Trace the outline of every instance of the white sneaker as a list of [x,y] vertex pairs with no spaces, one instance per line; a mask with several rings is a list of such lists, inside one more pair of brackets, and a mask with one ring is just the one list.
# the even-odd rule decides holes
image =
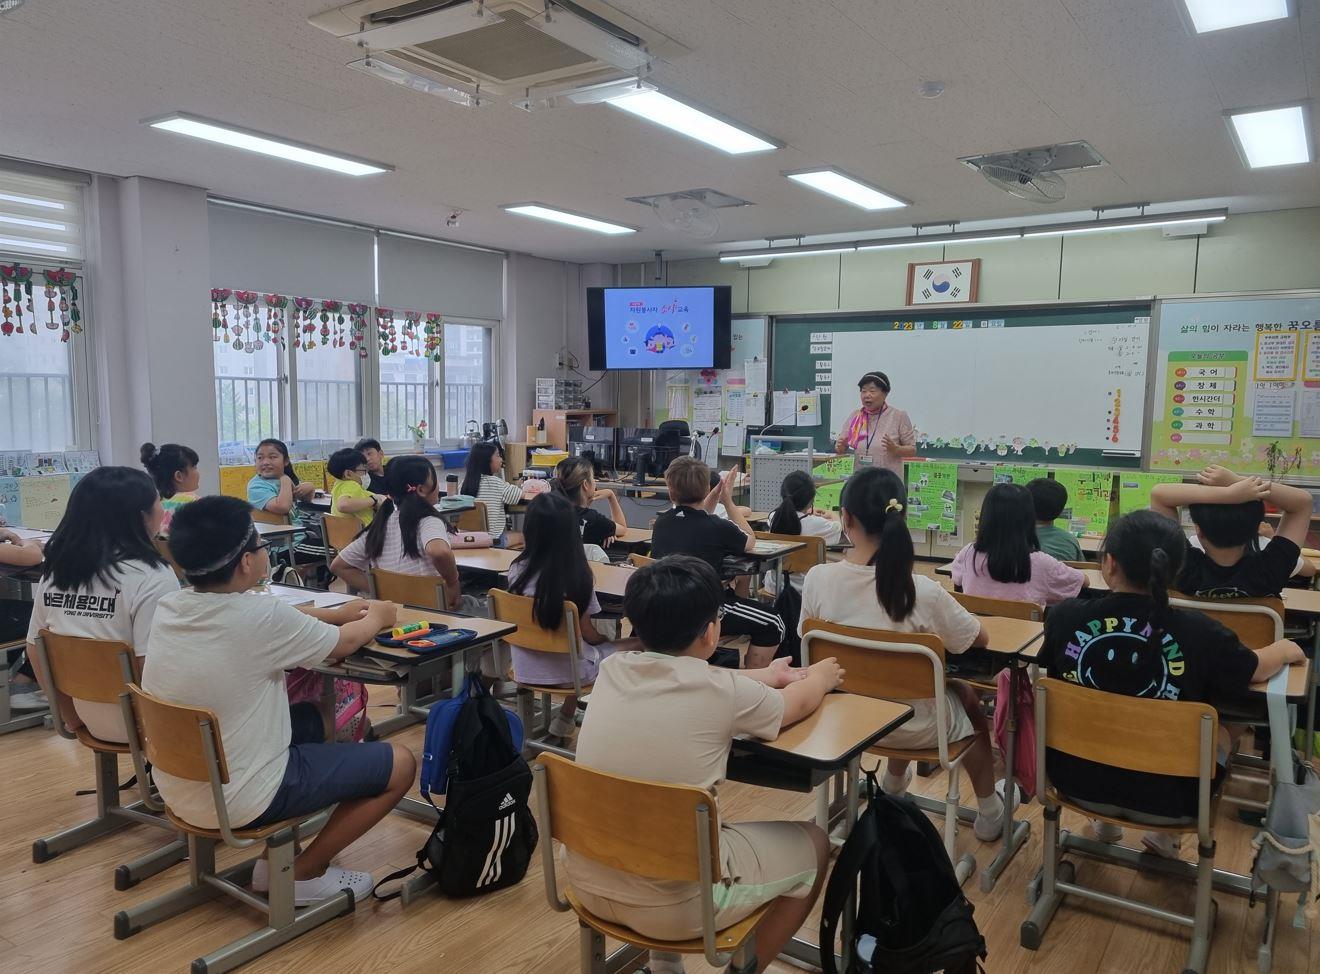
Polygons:
[[[1015,781],[1015,791],[1016,795],[1015,808],[1020,808],[1026,804],[1030,799],[1021,785],[1021,784]],[[1007,803],[1006,788],[1006,779],[997,779],[995,787],[996,793],[1003,802]]]
[[880,787],[882,792],[893,797],[901,797],[906,794],[913,780],[913,770],[910,765],[901,778],[893,776],[886,770],[881,776]]
[[1089,829],[1091,837],[1096,841],[1108,844],[1117,844],[1123,837],[1123,829],[1116,824],[1092,818]]
[[1001,800],[1000,802],[999,813],[994,816],[989,816],[979,810],[973,824],[973,831],[977,838],[984,842],[990,842],[998,840],[1003,834],[1005,815],[1005,808]]
[[651,974],[685,974],[685,969],[681,955],[667,952],[651,951],[645,968]]
[[[374,885],[373,877],[368,873],[351,871],[331,866],[321,877],[295,882],[294,906],[308,906],[345,888],[351,889],[356,900],[360,901],[369,896]],[[250,886],[253,891],[264,895],[269,893],[269,876],[267,859],[259,859],[255,865]]]
[[558,740],[560,746],[567,748],[572,748],[575,742],[578,731],[578,727],[574,720],[565,717],[561,714],[556,714],[548,727],[548,737]]
[[264,894],[268,892],[269,888],[269,881],[268,862],[264,857],[257,860],[254,866],[251,880],[249,885],[253,892]]
[[44,692],[34,687],[30,690],[15,690],[11,688],[9,700],[11,711],[36,711],[48,709],[49,705],[48,698]]
[[1180,837],[1170,833],[1158,832],[1145,832],[1142,838],[1142,845],[1146,851],[1166,859],[1175,860],[1180,859]]

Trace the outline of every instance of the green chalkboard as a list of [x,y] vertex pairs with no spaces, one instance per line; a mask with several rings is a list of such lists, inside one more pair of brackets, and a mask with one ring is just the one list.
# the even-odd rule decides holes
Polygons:
[[[887,371],[894,387],[890,403],[908,412],[919,433],[918,456],[930,458],[1120,468],[1140,468],[1151,308],[1150,302],[1118,302],[1075,306],[935,308],[884,313],[776,317],[772,334],[772,389],[821,392],[821,425],[796,429],[798,435],[813,435],[818,449],[832,449],[832,436],[856,404],[856,380],[869,369]],[[835,389],[844,401],[833,410]]]

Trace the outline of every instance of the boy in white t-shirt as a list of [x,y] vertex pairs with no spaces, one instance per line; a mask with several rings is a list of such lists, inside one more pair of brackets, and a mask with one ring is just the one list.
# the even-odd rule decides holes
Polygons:
[[[328,744],[325,726],[314,704],[289,705],[284,670],[347,657],[396,620],[396,610],[390,603],[358,601],[330,609],[297,610],[268,594],[251,591],[270,572],[266,546],[254,528],[247,503],[232,498],[212,495],[179,509],[171,527],[170,550],[194,587],[159,600],[149,642],[149,657],[141,680],[144,690],[169,702],[210,709],[217,715],[231,780],[222,789],[232,825],[255,827],[337,806],[324,827],[295,859],[295,903],[301,907],[347,887],[360,899],[371,893],[371,875],[329,866],[331,859],[388,813],[409,788],[417,771],[412,753],[399,745],[382,743]],[[157,771],[152,775],[172,813],[199,827],[217,828],[218,820],[210,783],[185,780]],[[268,883],[264,859],[253,872],[253,888],[263,892]]]

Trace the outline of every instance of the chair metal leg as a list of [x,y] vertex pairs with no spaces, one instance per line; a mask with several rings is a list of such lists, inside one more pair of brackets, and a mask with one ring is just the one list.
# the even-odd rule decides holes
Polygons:
[[97,814],[95,818],[50,836],[33,841],[32,854],[34,863],[45,862],[64,852],[82,845],[132,824],[129,818],[114,815],[111,809],[120,808],[117,755],[94,751],[97,803]]
[[956,837],[960,806],[960,769],[956,766],[948,769],[947,773],[949,782],[945,800],[944,819],[944,843],[950,862],[954,864],[956,877],[960,886],[966,883],[976,870],[976,859],[969,854],[957,859],[956,846]]
[[580,970],[581,974],[606,974],[605,939],[603,935],[584,924],[579,925]]
[[524,728],[524,757],[531,757],[534,753],[527,745],[527,741],[534,735],[533,726],[534,695],[529,691],[519,687],[516,692],[516,710]]
[[188,840],[190,874],[188,886],[181,887],[117,913],[114,918],[114,935],[116,940],[123,940],[148,926],[183,913],[220,895],[220,890],[207,885],[203,877],[215,872],[215,840],[189,835]]
[[729,974],[756,974],[757,964],[755,945],[755,937],[754,932],[745,942],[741,948],[733,954],[729,969]]
[[1215,849],[1213,841],[1208,847],[1199,847],[1192,936],[1187,963],[1187,971],[1204,974],[1208,960],[1214,919],[1214,905],[1212,900],[1213,866]]
[[281,927],[267,926],[193,961],[190,974],[223,974],[267,953],[330,920],[353,911],[355,906],[353,894],[348,890],[343,890],[311,906],[301,909],[290,923]]
[[1042,868],[1040,876],[1040,890],[1030,914],[1020,927],[1020,942],[1023,947],[1032,950],[1038,949],[1062,899],[1056,885],[1057,879],[1059,848],[1059,822],[1061,810],[1057,807],[1045,807],[1043,816],[1042,843]]
[[151,877],[188,857],[188,848],[186,840],[181,837],[172,842],[131,862],[118,865],[115,870],[114,884],[117,891],[127,890],[144,879]]

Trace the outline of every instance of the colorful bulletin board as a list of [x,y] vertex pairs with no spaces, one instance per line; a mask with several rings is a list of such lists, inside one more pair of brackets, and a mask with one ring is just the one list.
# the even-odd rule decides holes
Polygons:
[[[256,472],[255,465],[238,465],[220,467],[220,494],[246,500],[248,496],[247,485]],[[326,461],[293,461],[293,467],[301,483],[311,481],[320,488],[326,485]]]
[[1320,291],[1297,296],[1170,300],[1159,307],[1154,396],[1150,419],[1150,470],[1194,473],[1209,463],[1219,463],[1241,473],[1268,475],[1271,449],[1283,458],[1275,471],[1291,479],[1320,481]]
[[1068,490],[1068,502],[1060,519],[1055,522],[1056,526],[1079,536],[1084,534],[1102,536],[1107,532],[1111,513],[1114,494],[1113,488],[1115,475],[1108,471],[1061,469],[1054,469],[1053,478]]
[[956,533],[958,522],[958,465],[954,463],[930,462],[911,462],[906,464],[908,502],[906,506],[907,525],[912,530],[932,529],[949,534]]
[[855,457],[851,454],[840,456],[834,456],[823,462],[815,464],[812,470],[813,478],[819,480],[845,479],[852,475],[855,465]]
[[1048,476],[1049,471],[1044,468],[1030,466],[1007,464],[996,464],[993,471],[993,484],[1010,483],[1024,486],[1031,481]]
[[1149,509],[1151,492],[1156,485],[1166,483],[1180,483],[1183,479],[1180,474],[1123,472],[1118,475],[1118,512],[1120,516],[1136,511]]
[[818,487],[814,501],[814,507],[819,510],[839,511],[841,504],[841,498],[844,482],[840,481]]

